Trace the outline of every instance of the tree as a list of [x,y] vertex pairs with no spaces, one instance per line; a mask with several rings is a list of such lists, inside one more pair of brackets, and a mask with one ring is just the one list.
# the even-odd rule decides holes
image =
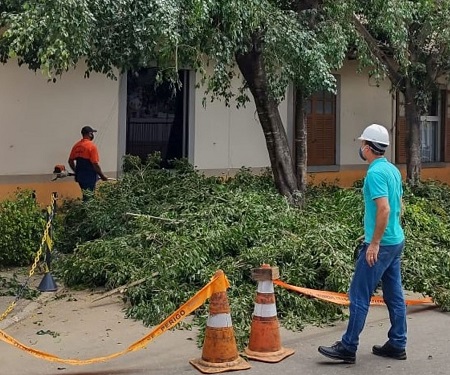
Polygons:
[[[344,22],[338,20],[349,18],[347,16],[352,13],[352,8],[345,2],[325,2],[317,0],[301,1],[296,2],[296,12],[303,14],[303,18],[307,28],[314,31],[315,36],[319,42],[324,48],[323,52],[330,67],[339,68],[347,55],[347,50],[352,33],[352,29],[351,24]],[[300,194],[303,198],[307,187],[307,140],[308,136],[307,131],[307,120],[304,106],[307,98],[317,90],[319,86],[305,80],[303,75],[294,78],[294,100],[295,104],[294,113],[294,137],[295,165]]]
[[[342,62],[345,48],[339,27],[325,37],[320,33],[334,23],[333,13],[340,9],[333,1],[249,0],[230,1],[226,0],[174,0],[165,2],[144,0],[61,0],[57,2],[50,0],[42,0],[38,2],[24,1],[18,12],[3,12],[2,24],[8,28],[0,38],[0,58],[3,62],[17,56],[19,64],[27,64],[30,69],[47,71],[54,78],[75,65],[81,59],[85,59],[88,67],[87,76],[91,70],[114,77],[117,69],[121,72],[156,65],[160,68],[160,78],[174,78],[179,66],[189,66],[201,73],[209,94],[214,98],[223,98],[228,105],[233,97],[240,106],[248,100],[247,89],[253,98],[264,134],[277,189],[292,203],[297,202],[299,194],[297,179],[287,135],[281,119],[278,107],[286,92],[288,85],[293,82],[306,93],[321,89],[333,90],[335,83],[330,71]],[[230,84],[239,71],[243,79],[237,97]],[[207,76],[207,64],[213,65],[213,75]],[[306,158],[302,167],[306,172]],[[312,28],[311,19],[316,19]]]
[[405,98],[405,111],[407,127],[406,139],[407,182],[414,186],[420,181],[421,169],[420,117],[425,113],[433,91],[436,87],[438,79],[447,76],[450,70],[450,5],[450,1],[446,0],[433,1],[421,0],[412,1],[398,0],[384,1],[380,0],[360,1],[352,21],[365,43],[358,45],[361,59],[377,60],[378,64],[386,73],[392,83],[394,89],[403,93]]

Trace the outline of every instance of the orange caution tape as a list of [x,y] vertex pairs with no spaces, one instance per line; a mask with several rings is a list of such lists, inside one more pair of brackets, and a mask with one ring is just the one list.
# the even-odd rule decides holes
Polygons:
[[214,293],[225,291],[229,287],[229,283],[223,271],[218,271],[207,285],[206,285],[189,300],[174,312],[145,336],[132,344],[127,348],[121,351],[106,356],[87,359],[64,359],[54,355],[38,350],[29,347],[19,342],[0,329],[0,340],[17,347],[36,357],[50,361],[73,365],[84,365],[107,361],[133,351],[144,348],[150,341],[167,331],[171,329],[204,303]]
[[[348,306],[350,302],[347,294],[328,291],[323,291],[317,290],[301,287],[294,286],[286,283],[280,280],[274,280],[274,284],[275,284],[286,289],[292,290],[302,294],[317,298],[325,301],[341,305]],[[428,297],[418,300],[405,300],[406,305],[433,304],[432,298]],[[382,297],[375,296],[371,298],[370,305],[378,305],[376,306],[386,305]]]

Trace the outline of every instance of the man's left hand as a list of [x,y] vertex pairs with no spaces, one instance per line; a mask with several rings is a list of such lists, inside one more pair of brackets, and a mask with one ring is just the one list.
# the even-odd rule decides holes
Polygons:
[[374,266],[377,261],[378,257],[379,249],[379,245],[374,244],[370,243],[366,251],[366,260],[368,264],[370,267]]

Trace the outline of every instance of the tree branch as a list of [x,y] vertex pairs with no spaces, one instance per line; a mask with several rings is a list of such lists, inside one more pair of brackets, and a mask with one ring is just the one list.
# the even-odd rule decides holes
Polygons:
[[[95,302],[110,296],[117,293],[124,293],[128,289],[134,286],[141,284],[147,280],[146,278],[143,278],[136,281],[128,283],[124,285],[118,287],[105,293],[91,301],[91,303]],[[151,278],[159,275],[159,272],[155,272],[151,274]]]
[[306,10],[317,9],[320,7],[319,6],[323,5],[323,0],[305,0],[301,1],[298,1],[295,5],[297,13],[298,12],[304,11]]
[[386,68],[388,76],[393,84],[396,85],[401,82],[403,78],[399,71],[399,67],[397,63],[387,56],[385,52],[381,49],[376,40],[361,22],[359,18],[353,13],[353,24],[355,25],[356,29],[368,44],[371,52],[380,62]]
[[124,214],[127,216],[136,217],[140,217],[149,219],[153,219],[158,220],[170,222],[176,224],[182,223],[184,221],[182,220],[178,220],[167,218],[154,216],[146,214],[140,214],[127,212],[127,213]]
[[439,56],[436,54],[430,54],[428,59],[426,59],[426,67],[427,75],[431,81],[436,81],[437,78],[440,73],[439,70],[441,70],[437,67],[439,66],[438,62]]

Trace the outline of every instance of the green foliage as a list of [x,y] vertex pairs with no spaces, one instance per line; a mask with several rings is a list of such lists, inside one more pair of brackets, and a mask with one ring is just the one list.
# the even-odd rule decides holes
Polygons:
[[[256,286],[250,277],[251,269],[265,263],[280,266],[283,280],[293,284],[314,288],[346,291],[352,271],[352,254],[353,240],[359,235],[362,212],[351,209],[361,205],[360,193],[355,190],[341,191],[335,188],[311,188],[310,211],[300,211],[293,208],[274,190],[272,177],[268,174],[257,177],[244,169],[233,179],[226,180],[201,175],[184,161],[178,161],[174,170],[157,169],[154,158],[145,163],[133,157],[126,159],[124,164],[127,171],[118,183],[101,185],[95,198],[83,204],[73,203],[65,215],[58,237],[57,248],[63,248],[68,253],[55,267],[58,274],[68,286],[82,285],[90,287],[101,286],[112,288],[145,277],[146,282],[128,291],[127,298],[131,304],[127,314],[149,325],[156,324],[208,282],[217,269],[222,269],[231,282],[229,297],[239,342],[243,346],[250,322]],[[281,317],[284,325],[297,330],[310,323],[323,324],[343,316],[342,311],[335,306],[306,298],[278,289]],[[196,324],[204,325],[203,317],[207,316],[207,305],[195,312]]]
[[408,188],[406,194],[407,204],[404,211],[404,227],[407,240],[404,259],[404,282],[407,289],[434,296],[436,302],[441,305],[444,310],[450,310],[450,271],[450,204],[449,200],[450,192],[449,186],[435,182],[426,182],[414,188]]
[[[227,103],[236,95],[236,91],[231,89],[232,81],[236,77],[235,60],[236,55],[250,50],[255,35],[261,36],[270,96],[277,98],[283,98],[289,82],[296,81],[307,93],[321,88],[334,89],[336,81],[330,71],[341,66],[347,48],[348,24],[335,22],[351,10],[347,3],[327,1],[320,7],[311,10],[311,5],[298,7],[294,2],[285,1],[261,0],[230,1],[226,0],[203,1],[195,0],[175,0],[170,2],[135,0],[58,1],[44,0],[37,2],[25,2],[17,0],[8,0],[1,8],[0,26],[7,26],[0,38],[0,61],[4,62],[17,57],[19,64],[26,64],[33,70],[41,69],[52,78],[62,74],[83,59],[87,65],[87,76],[92,71],[100,72],[112,77],[117,76],[117,69],[122,72],[156,64],[161,70],[159,76],[177,82],[177,71],[183,66],[188,66],[199,72],[207,82],[206,89],[216,98],[223,98]],[[248,99],[244,82],[237,97],[238,103],[243,103]]]
[[40,69],[49,74],[60,75],[78,62],[89,51],[89,35],[93,28],[93,16],[88,7],[88,1],[63,1],[56,5],[53,1],[43,0],[38,2],[11,2],[12,10],[8,11],[8,7],[1,15],[2,25],[8,26],[2,35],[0,35],[0,61],[4,62],[10,58],[18,58],[19,65],[26,63],[31,69],[36,70]]
[[14,266],[29,265],[39,247],[45,224],[45,219],[36,203],[32,191],[17,191],[14,199],[0,202],[0,266]]
[[[74,204],[67,214],[72,219],[72,227],[65,227],[57,238],[64,239],[67,255],[57,263],[57,272],[68,286],[104,286],[112,288],[143,278],[145,282],[127,292],[126,298],[130,303],[127,315],[142,320],[149,325],[157,324],[208,282],[217,269],[223,269],[231,283],[228,295],[240,348],[246,343],[257,284],[250,279],[251,269],[266,263],[279,267],[282,280],[294,285],[324,290],[346,292],[352,275],[354,240],[362,234],[362,200],[360,188],[344,189],[328,185],[308,187],[306,209],[300,210],[289,206],[284,198],[275,192],[270,174],[255,176],[243,168],[235,178],[227,180],[203,176],[184,161],[178,161],[175,170],[158,169],[157,157],[143,163],[137,158],[127,158],[125,165],[128,171],[118,183],[101,185],[98,196],[85,204]],[[404,282],[406,289],[430,295],[445,309],[449,309],[450,273],[450,213],[449,186],[427,182],[412,190],[406,187],[404,225],[407,238],[403,264]],[[276,288],[278,315],[282,326],[298,331],[308,324],[325,324],[346,317],[340,307]],[[194,324],[204,327],[208,303],[195,312]],[[74,215],[81,211],[84,216]]]
[[[111,288],[145,277],[146,282],[129,290],[127,296],[131,306],[127,313],[130,317],[141,319],[148,325],[154,325],[188,299],[209,280],[217,269],[223,269],[232,284],[228,292],[239,345],[243,346],[247,338],[255,292],[255,284],[250,277],[251,269],[263,263],[279,266],[282,280],[295,285],[324,290],[347,292],[353,268],[352,256],[356,238],[362,234],[362,201],[360,188],[342,189],[335,186],[309,186],[305,210],[294,209],[274,191],[272,178],[268,173],[258,177],[243,169],[235,178],[224,181],[215,177],[204,177],[184,161],[178,161],[173,171],[158,168],[158,157],[154,156],[144,164],[138,158],[126,157],[124,178],[116,184],[102,185],[96,198],[84,204],[73,204],[66,214],[73,224],[58,235],[64,242],[66,251],[74,253],[62,259],[57,269],[67,285],[104,286]],[[406,187],[404,223],[407,239],[404,261],[404,282],[407,289],[431,295],[448,310],[450,269],[449,187],[428,182],[412,190]],[[277,288],[277,307],[282,325],[290,329],[299,330],[307,324],[325,324],[344,317],[343,311],[338,307]],[[195,312],[195,323],[204,328],[208,308],[206,304]]]
[[446,26],[450,21],[450,0],[438,1],[376,0],[364,1],[355,1],[356,7],[355,12],[360,18],[374,40],[376,45],[382,46],[382,52],[386,57],[385,61],[375,60],[374,46],[369,46],[364,40],[357,41],[360,62],[367,66],[377,65],[379,69],[375,74],[380,74],[380,71],[390,72],[386,67],[386,61],[396,70],[397,77],[389,73],[389,77],[396,89],[405,92],[406,80],[416,89],[415,101],[419,108],[419,113],[426,113],[431,97],[432,91],[436,90],[439,78],[448,77],[449,72],[450,44],[450,29]]

